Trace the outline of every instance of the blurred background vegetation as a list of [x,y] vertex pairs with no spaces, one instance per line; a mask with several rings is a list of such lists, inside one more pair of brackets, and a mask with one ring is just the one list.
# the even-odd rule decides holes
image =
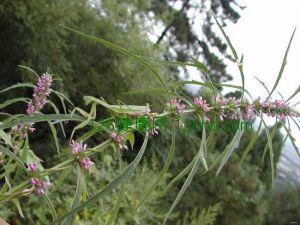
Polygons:
[[[85,94],[103,98],[112,104],[119,100],[129,104],[144,104],[148,101],[154,110],[162,110],[167,99],[159,91],[135,94],[129,91],[157,89],[161,86],[142,67],[130,59],[94,43],[82,39],[59,25],[64,25],[94,36],[100,37],[125,47],[143,56],[165,60],[189,61],[191,55],[206,64],[215,82],[224,82],[233,78],[226,71],[225,59],[232,59],[227,53],[227,46],[212,29],[212,19],[209,12],[213,11],[225,25],[228,22],[237,22],[240,16],[236,9],[243,9],[236,0],[226,0],[193,1],[185,0],[50,0],[2,0],[0,4],[0,63],[0,90],[17,82],[26,82],[35,80],[28,72],[21,69],[18,65],[28,66],[41,73],[48,69],[63,82],[55,82],[55,88],[69,96],[76,106],[84,107],[82,98]],[[220,175],[216,177],[214,171],[203,175],[203,170],[199,172],[173,214],[168,224],[184,225],[222,225],[287,224],[291,221],[300,221],[299,206],[300,189],[287,187],[279,190],[271,188],[270,162],[261,163],[262,154],[267,142],[265,131],[261,134],[253,149],[244,162],[240,163],[242,155],[255,131],[246,131],[238,149]],[[144,189],[158,174],[163,165],[171,142],[169,130],[152,139],[147,153],[133,178],[126,185],[126,198],[122,200],[122,204],[116,224],[127,225],[139,224],[144,225],[159,224],[181,188],[183,180],[167,187],[167,183],[188,165],[199,148],[200,131],[190,132],[179,131],[176,138],[175,159],[165,179],[140,209],[136,210],[135,205],[141,199]],[[41,202],[37,196],[21,201],[26,218],[20,218],[13,205],[0,205],[0,216],[12,224],[48,224],[51,217],[45,202]],[[112,150],[93,157],[98,169],[91,177],[86,177],[90,195],[103,187],[120,172],[118,160]],[[39,125],[39,132],[31,137],[31,147],[44,162],[46,167],[53,165],[60,160],[52,153],[56,152],[49,128]],[[105,224],[118,197],[117,192],[78,215],[76,219],[76,224]],[[59,214],[69,210],[76,185],[76,176],[67,176],[73,171],[67,171],[65,180],[49,194],[54,200]],[[224,148],[233,135],[220,128],[208,146],[212,156],[207,160],[211,164]],[[154,63],[156,68],[168,83],[176,81],[188,76],[188,71],[182,71],[175,67]],[[274,153],[277,162],[283,145],[283,138],[277,131],[274,138]],[[0,95],[0,102],[16,97],[23,96],[29,97],[32,93],[27,90]],[[202,35],[194,29],[195,17],[187,13],[191,8],[204,19],[202,26],[198,27]],[[136,148],[121,153],[125,162],[130,162],[136,154]],[[7,107],[5,112],[14,113],[24,113],[25,105]],[[178,87],[177,92],[188,97],[194,97],[189,90]],[[99,107],[97,117],[104,118],[109,114]],[[154,26],[162,27],[161,32],[155,36],[151,34]],[[202,88],[198,94],[209,99],[210,93]],[[67,140],[59,133],[61,146],[67,146]],[[93,139],[96,144],[105,138],[100,136]],[[70,135],[72,124],[67,124],[67,131]],[[137,147],[142,138],[137,135]],[[171,7],[175,3],[180,7]],[[43,143],[37,141],[43,139]]]

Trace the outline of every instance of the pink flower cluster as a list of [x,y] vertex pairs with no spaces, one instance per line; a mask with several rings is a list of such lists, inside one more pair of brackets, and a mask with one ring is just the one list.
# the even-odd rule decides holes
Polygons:
[[90,159],[89,157],[84,157],[80,159],[79,162],[81,167],[88,171],[90,171],[92,167],[94,164]]
[[12,130],[13,135],[21,137],[21,139],[24,139],[26,136],[26,131],[30,131],[28,132],[33,133],[36,129],[33,127],[34,123],[30,123],[26,124],[22,124],[17,126],[14,126],[13,125]]
[[46,181],[42,181],[41,179],[37,178],[31,178],[31,183],[34,188],[34,192],[39,195],[44,194],[45,194],[45,190],[49,188],[52,184],[50,182]]
[[225,116],[225,108],[227,101],[225,98],[221,98],[218,96],[214,96],[216,97],[212,97],[212,103],[213,101],[212,106],[214,107],[213,110],[214,108],[214,113],[219,117],[220,121],[223,121],[223,119]]
[[123,149],[127,150],[128,148],[126,144],[124,144],[124,141],[125,139],[123,135],[119,135],[114,131],[113,130],[110,134],[110,136],[118,146],[120,148],[118,149]]
[[3,164],[4,160],[2,159],[3,153],[4,152],[0,152],[0,165]]
[[240,107],[243,114],[242,115],[243,119],[246,120],[250,120],[254,118],[254,105],[250,103],[247,101],[242,101]]
[[203,119],[205,122],[210,121],[209,117],[205,113],[209,111],[209,104],[205,102],[207,101],[201,98],[203,97],[197,97],[199,98],[194,98],[194,103],[197,107],[197,111]]
[[85,143],[84,145],[82,141],[78,142],[72,140],[70,144],[71,151],[73,155],[79,157],[79,163],[82,168],[88,171],[90,171],[92,167],[94,164],[95,163],[91,161],[89,157],[86,157],[81,154],[83,152],[86,150],[87,146]]
[[46,73],[44,73],[38,80],[38,81],[35,87],[34,86],[33,100],[30,101],[27,106],[26,112],[28,115],[32,115],[35,112],[37,112],[41,110],[47,102],[47,97],[49,96],[50,92],[50,87],[52,83],[52,77],[50,74]]
[[[152,112],[150,108],[151,107],[147,107],[144,113],[146,115],[150,118],[149,119],[150,124],[154,123],[153,122],[153,117]],[[151,128],[149,131],[150,134],[153,135],[157,135],[159,134],[158,129],[159,131],[159,127],[153,127],[155,128]]]
[[75,155],[79,154],[79,152],[85,151],[87,147],[87,146],[85,143],[84,145],[82,141],[78,142],[77,142],[73,140],[72,140],[70,144],[71,150],[73,155]]
[[179,114],[183,113],[183,111],[185,108],[185,104],[183,104],[182,105],[181,100],[173,99],[171,99],[169,104],[168,102],[167,105],[169,109],[169,110],[174,111],[175,111],[175,113]]
[[30,172],[34,173],[37,172],[38,169],[38,165],[35,163],[29,163],[28,166],[27,170]]
[[246,100],[240,100],[233,97],[227,98],[223,98],[216,96],[212,98],[212,104],[210,106],[202,97],[194,98],[194,103],[196,107],[196,110],[199,115],[204,118],[205,121],[209,121],[208,112],[210,112],[210,116],[218,116],[222,122],[224,118],[231,119],[238,119],[241,115],[244,120],[249,120],[253,119],[255,115],[260,115],[263,113],[273,117],[278,116],[282,121],[288,116],[296,116],[296,114],[287,103],[283,100],[275,100],[274,102],[267,100],[262,101],[261,98],[259,98],[250,103]]
[[[38,178],[34,177],[30,179],[32,185],[34,189],[34,193],[39,195],[44,194],[45,194],[45,190],[49,188],[51,185],[51,183],[47,181],[44,181]],[[38,170],[38,165],[35,163],[29,163],[28,166],[27,170],[32,173],[36,173]]]
[[288,103],[281,99],[279,100],[271,101],[267,99],[263,100],[260,97],[256,100],[255,100],[253,104],[254,104],[255,113],[258,115],[261,113],[264,113],[268,115],[268,116],[275,117],[276,115],[282,120],[286,120],[284,119],[288,116],[296,116],[296,113],[292,111],[292,110]]
[[224,111],[224,117],[232,120],[237,119],[239,118],[239,114],[240,100],[235,98],[236,97],[232,97],[222,100],[225,102]]

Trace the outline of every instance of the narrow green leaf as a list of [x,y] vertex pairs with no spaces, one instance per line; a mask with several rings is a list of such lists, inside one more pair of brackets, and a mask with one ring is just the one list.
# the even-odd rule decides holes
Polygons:
[[63,122],[64,121],[83,121],[86,119],[77,115],[63,114],[56,115],[58,114],[46,114],[48,115],[40,114],[35,114],[31,116],[25,116],[23,115],[16,118],[8,122],[4,122],[3,124],[0,124],[0,129],[12,128],[11,127],[13,126],[28,123],[44,122],[49,121]]
[[271,168],[272,183],[273,189],[275,184],[274,182],[275,174],[274,157],[273,151],[272,140],[269,130],[269,129],[266,124],[262,117],[261,118],[261,119],[263,123],[267,136],[269,148],[270,163],[271,167]]
[[[175,86],[179,85],[192,84],[198,85],[209,88],[210,87],[209,84],[202,82],[191,80],[193,81],[179,81],[171,83],[170,86]],[[222,84],[214,83],[213,84],[216,88],[217,86],[233,88],[241,90],[243,90],[244,89],[240,86],[231,84],[226,84],[220,83]],[[252,95],[250,93],[246,88],[245,91],[251,99],[253,99]],[[221,94],[221,93],[217,88],[216,91]]]
[[92,102],[94,102],[103,106],[117,113],[128,114],[126,113],[130,114],[135,113],[133,114],[144,113],[146,109],[146,106],[125,105],[110,105],[108,104],[104,101],[91,96],[84,96],[84,100],[87,105],[91,103]]
[[47,193],[45,193],[44,196],[46,200],[46,201],[51,213],[53,221],[55,221],[56,217],[57,219],[57,214],[54,206],[52,202]]
[[87,115],[87,119],[76,126],[72,131],[71,136],[70,134],[70,139],[72,139],[75,132],[77,130],[81,129],[90,124],[91,120],[94,119],[95,119],[96,115],[96,103],[93,103],[89,114]]
[[59,175],[59,177],[55,180],[55,184],[54,188],[56,189],[62,186],[62,183],[65,179],[73,170],[74,169],[73,166],[68,169],[63,170]]
[[264,87],[264,88],[267,92],[269,96],[270,94],[270,92],[268,88],[264,82],[257,77],[253,77]]
[[[57,115],[61,114],[60,113],[59,110],[56,106],[52,101],[48,100],[48,102],[52,107]],[[60,122],[59,121],[61,129],[64,136],[65,138],[66,136],[64,129],[63,124],[64,123]]]
[[294,148],[296,152],[300,159],[300,151],[297,146],[295,140],[295,139],[292,135],[290,131],[288,129],[284,123],[283,124],[283,125],[286,131],[288,136],[289,136],[289,138],[291,141]]
[[[265,156],[267,152],[267,151],[269,148],[269,140],[268,142],[265,146],[263,152],[263,154],[261,162],[263,165],[265,157]],[[276,126],[277,125],[275,125],[272,130],[270,136],[272,142],[273,140],[273,139],[275,135],[275,134],[278,129]]]
[[215,13],[212,13],[213,17],[215,20],[225,39],[230,48],[236,62],[237,64],[238,62],[238,68],[241,76],[242,84],[242,96],[240,97],[243,97],[245,88],[245,80],[243,70],[243,56],[241,60],[240,61],[236,51],[231,42],[229,38],[225,32],[221,25],[214,14]]
[[33,74],[38,78],[39,78],[39,76],[34,70],[29,67],[21,65],[19,65],[17,66],[28,71]]
[[238,146],[241,138],[243,134],[244,130],[240,129],[235,133],[235,134],[232,140],[229,144],[224,151],[224,155],[221,162],[219,166],[216,174],[218,175],[230,157],[234,151]]
[[[118,197],[117,202],[111,215],[106,224],[107,225],[114,225],[116,222],[117,217],[119,210],[121,206],[122,201],[124,200],[126,196],[125,195],[125,183],[124,181],[121,185],[121,189]],[[124,167],[124,166],[121,155],[119,150],[114,147],[118,155],[120,167],[120,168],[123,173]]]
[[287,103],[289,101],[297,95],[300,91],[300,86],[298,86],[298,87],[293,93],[286,101]]
[[259,133],[261,129],[262,122],[261,120],[258,128],[254,135],[252,137],[249,143],[246,148],[246,150],[245,150],[241,159],[240,164],[244,164],[243,163],[245,160],[250,151],[254,148],[253,147],[257,140],[259,136]]
[[[205,132],[202,132],[202,138],[199,151],[193,164],[193,166],[190,172],[181,189],[173,203],[165,217],[163,222],[162,225],[164,225],[167,221],[170,215],[179,202],[186,190],[190,184],[200,165],[201,161],[201,152],[203,152],[206,144],[204,139],[205,137]],[[204,126],[204,123],[203,124]]]
[[[82,186],[83,180],[81,172],[81,169],[79,165],[77,165],[77,185],[73,201],[71,208],[72,211],[74,209],[80,205],[80,201],[82,190]],[[70,213],[63,223],[64,224],[69,225],[73,225],[75,219],[76,213],[75,211],[74,213]]]
[[300,127],[296,120],[292,117],[290,117],[294,123],[297,127],[300,132]]
[[205,66],[197,60],[198,59],[193,58],[193,61],[195,65],[199,68],[200,68],[200,69],[205,77],[206,81],[209,83],[209,87],[210,87],[214,94],[215,97],[216,95],[216,91],[218,90],[214,85],[207,70]]
[[21,167],[26,170],[26,168],[22,160],[14,153],[8,149],[0,145],[0,151],[6,154],[12,158],[17,162],[18,162]]
[[272,89],[267,99],[269,99],[272,94],[275,90],[278,85],[279,82],[281,78],[285,67],[287,62],[288,53],[294,36],[296,29],[296,27],[293,32],[289,42],[288,45],[288,46],[285,52],[284,58],[282,62],[281,67],[276,80]]
[[[7,133],[6,135],[6,131],[5,133],[1,128],[0,131],[0,138],[4,140],[4,142],[10,146],[11,147],[12,147],[11,138]],[[1,121],[0,123],[1,125]]]
[[[23,218],[24,218],[24,215],[19,202],[17,199],[14,199],[12,200],[18,211],[20,216]],[[7,176],[5,176],[5,180],[7,185],[8,185],[9,190],[11,189],[11,185]]]
[[196,158],[195,156],[194,158],[180,173],[174,178],[173,178],[167,186],[166,189],[168,189],[172,186],[178,181],[182,178],[187,174],[188,174],[191,169],[193,166],[195,162]]
[[54,140],[56,148],[58,155],[60,155],[60,150],[59,143],[57,135],[57,132],[55,127],[50,120],[49,122],[48,120],[48,124],[51,130]]
[[72,105],[74,105],[72,101],[62,93],[58,91],[51,89],[50,88],[51,92],[52,93],[56,94],[59,98],[64,99]]
[[20,102],[26,102],[30,99],[26,98],[17,98],[13,99],[7,100],[1,104],[0,105],[0,109],[1,109],[15,103]]
[[176,130],[175,125],[173,125],[172,138],[172,140],[169,152],[165,163],[162,169],[159,174],[151,185],[149,189],[145,191],[145,193],[140,201],[137,206],[137,209],[142,206],[142,205],[149,196],[151,193],[157,186],[161,181],[168,170],[172,162],[174,157],[175,147]]
[[125,140],[128,140],[132,149],[133,149],[135,141],[135,137],[133,133],[131,132],[127,132],[125,136]]
[[170,61],[160,60],[152,58],[141,56],[140,57],[142,58],[149,61],[153,61],[159,63],[176,66],[185,66],[198,67],[195,64],[187,62],[177,61]]
[[162,78],[153,67],[149,64],[141,57],[129,50],[114,44],[110,42],[103,39],[88,35],[70,28],[63,26],[66,29],[73,32],[74,33],[78,34],[82,37],[91,41],[96,42],[125,55],[133,58],[147,69],[151,74],[155,76],[166,90],[170,100],[171,98],[169,92],[169,90],[166,84]]
[[10,90],[22,87],[28,87],[32,88],[35,86],[31,83],[19,83],[15,84],[11,86],[0,91],[0,93],[3,93]]
[[199,153],[200,154],[200,158],[204,167],[204,168],[207,172],[208,168],[207,163],[205,158],[206,158],[207,151],[206,144],[206,138],[205,123],[203,123],[202,133],[202,137],[201,142]]
[[66,218],[70,215],[74,213],[78,212],[91,205],[98,201],[101,198],[106,196],[107,195],[114,189],[121,185],[124,181],[129,179],[137,166],[141,160],[146,148],[148,141],[149,136],[147,132],[143,144],[139,152],[136,157],[130,165],[126,167],[125,171],[118,176],[112,181],[102,190],[90,198],[85,202],[79,206],[73,209],[64,215],[59,218],[54,222],[58,222],[61,221]]

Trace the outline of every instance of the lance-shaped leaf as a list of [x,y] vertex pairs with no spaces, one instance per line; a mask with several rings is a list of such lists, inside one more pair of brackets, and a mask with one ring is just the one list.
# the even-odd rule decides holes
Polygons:
[[[111,213],[110,217],[107,221],[106,225],[111,225],[115,224],[119,210],[121,206],[122,201],[124,200],[126,196],[125,195],[125,183],[124,181],[121,185],[121,189],[118,197],[117,202],[112,213]],[[122,172],[124,169],[124,164],[119,150],[117,149],[116,148],[114,144],[113,147],[116,153],[117,152],[119,160],[120,168]]]
[[54,206],[52,202],[47,193],[45,193],[44,196],[46,200],[46,201],[51,213],[53,221],[57,218],[57,214]]
[[272,186],[274,187],[275,168],[274,163],[274,155],[273,151],[272,138],[270,134],[269,129],[266,124],[262,117],[261,117],[263,124],[264,125],[267,136],[268,143],[269,147],[269,152],[270,160],[271,172]]
[[262,122],[261,120],[258,128],[254,135],[252,137],[248,145],[247,144],[246,150],[245,150],[241,159],[240,164],[242,164],[253,147],[257,140],[259,136],[259,133],[261,129]]
[[216,174],[218,175],[230,157],[233,153],[236,148],[238,147],[239,143],[244,131],[245,130],[241,129],[241,122],[239,127],[239,129],[235,134],[233,138],[229,144],[225,149],[224,151],[224,155],[221,162],[219,166]]
[[[75,193],[73,201],[71,208],[71,210],[79,206],[80,205],[80,201],[82,190],[83,178],[81,173],[81,169],[79,165],[77,165],[77,184]],[[63,223],[65,225],[73,225],[75,219],[76,213],[77,212],[74,212],[69,215]]]
[[117,113],[131,114],[135,115],[140,113],[144,113],[147,107],[145,106],[126,105],[111,105],[107,103],[103,100],[101,100],[91,96],[85,96],[84,98],[85,104],[89,104],[92,102],[99,104]]
[[202,138],[201,142],[200,149],[197,154],[196,158],[193,164],[193,166],[190,172],[181,189],[173,203],[165,217],[163,222],[162,225],[164,225],[167,221],[170,215],[179,202],[186,190],[189,186],[200,165],[201,161],[201,152],[202,152],[206,151],[204,149],[206,146],[204,136],[205,138],[205,132],[202,132]]
[[300,159],[300,151],[297,146],[295,140],[295,138],[294,138],[289,130],[283,122],[283,125],[286,131],[288,136],[291,141],[294,148],[296,152]]
[[0,105],[0,109],[1,109],[15,103],[20,102],[26,102],[30,99],[26,98],[17,98],[13,99],[7,100],[1,104]]
[[0,93],[3,93],[10,90],[22,87],[27,87],[34,88],[34,84],[27,82],[29,83],[18,83],[11,86],[0,91]]
[[166,84],[163,79],[153,67],[146,61],[144,59],[133,52],[125,48],[119,46],[115,44],[110,42],[103,39],[92,36],[86,34],[67,27],[66,26],[62,26],[65,28],[74,33],[78,34],[82,37],[86,39],[100,44],[115,51],[131,57],[141,64],[142,65],[153,75],[157,78],[162,85],[166,90],[168,94],[169,99],[171,99],[169,92],[169,90]]
[[221,25],[214,14],[212,13],[213,16],[216,22],[224,37],[231,50],[231,51],[238,66],[239,71],[241,76],[242,84],[242,93],[241,97],[243,97],[245,88],[245,81],[243,69],[243,56],[240,61],[236,51],[231,42],[229,38],[225,32]]
[[287,59],[289,50],[295,33],[296,29],[296,27],[293,32],[289,42],[288,45],[287,49],[286,49],[284,57],[281,65],[280,70],[278,74],[277,78],[269,95],[267,99],[269,99],[272,94],[275,90],[278,85],[283,73],[285,67],[287,63]]
[[85,202],[79,206],[73,209],[64,215],[59,218],[54,222],[58,222],[63,220],[68,217],[74,213],[78,212],[91,205],[98,201],[99,199],[104,197],[106,196],[113,190],[120,186],[124,181],[129,179],[133,173],[135,169],[141,160],[146,148],[148,141],[149,134],[147,133],[144,140],[143,144],[139,152],[136,157],[130,165],[126,167],[126,168],[123,173],[122,173],[118,176],[112,181],[102,190],[90,198]]
[[63,114],[46,114],[48,115],[40,114],[35,114],[31,116],[25,116],[23,115],[8,121],[4,121],[3,124],[0,124],[0,129],[3,129],[10,128],[17,125],[29,123],[43,122],[52,121],[58,122],[69,121],[83,121],[86,119],[83,117],[81,117],[77,115]]
[[168,189],[173,185],[187,174],[188,174],[191,169],[193,166],[195,162],[196,158],[195,156],[194,158],[180,173],[174,178],[173,178],[167,186],[166,189]]
[[163,167],[163,168],[150,187],[146,192],[145,190],[145,195],[143,196],[141,200],[138,204],[137,208],[139,208],[144,202],[155,188],[163,178],[165,174],[168,170],[173,160],[174,156],[175,148],[175,144],[176,130],[175,126],[173,126],[172,139],[171,145],[167,158],[166,162]]

